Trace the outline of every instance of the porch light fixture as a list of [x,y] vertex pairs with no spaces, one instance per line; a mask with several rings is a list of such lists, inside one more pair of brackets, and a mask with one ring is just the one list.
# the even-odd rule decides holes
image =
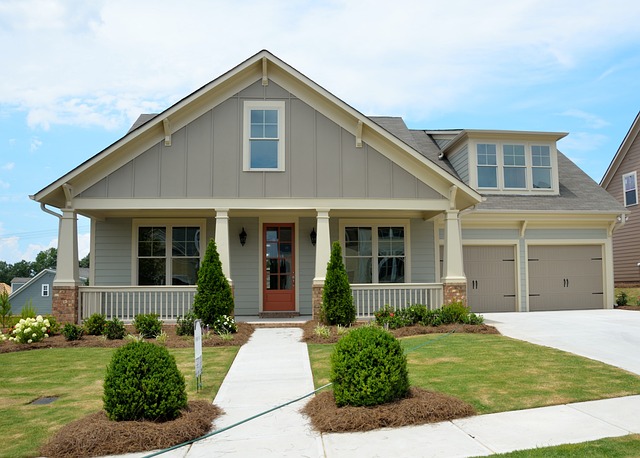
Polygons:
[[310,234],[310,239],[313,246],[317,245],[316,244],[317,239],[317,235],[315,229],[316,228],[312,228],[312,230]]
[[246,242],[247,238],[247,234],[243,226],[241,233],[239,235],[239,239],[242,246],[244,246]]

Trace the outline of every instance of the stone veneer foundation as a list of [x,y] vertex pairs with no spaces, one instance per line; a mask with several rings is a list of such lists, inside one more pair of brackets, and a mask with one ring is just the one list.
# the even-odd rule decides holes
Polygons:
[[321,315],[322,300],[323,290],[324,284],[318,284],[314,283],[312,286],[312,319],[317,320]]
[[466,283],[444,283],[443,286],[443,298],[444,304],[448,304],[452,302],[461,302],[466,305],[467,299],[466,293],[467,287]]

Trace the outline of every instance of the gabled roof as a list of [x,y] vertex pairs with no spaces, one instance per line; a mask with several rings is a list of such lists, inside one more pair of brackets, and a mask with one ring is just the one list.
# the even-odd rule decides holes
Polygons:
[[451,173],[427,159],[413,141],[411,135],[399,138],[391,132],[358,111],[264,49],[234,68],[181,100],[157,115],[146,115],[138,120],[125,136],[32,196],[35,201],[61,208],[66,203],[64,184],[70,185],[66,189],[75,196],[103,177],[107,170],[113,170],[132,158],[133,154],[141,152],[144,146],[149,146],[165,136],[167,129],[174,132],[241,89],[260,79],[273,80],[303,100],[312,100],[314,108],[354,134],[361,128],[363,141],[374,139],[403,152],[407,167],[426,170],[441,189],[454,185],[459,189],[455,197],[462,209],[480,201],[481,196]]
[[640,112],[638,112],[635,119],[617,151],[612,160],[599,185],[606,189],[615,175],[619,167],[623,161],[633,142],[640,132]]
[[[48,274],[55,276],[57,270],[53,269],[44,269],[33,277],[17,277],[12,279],[12,283],[16,282],[19,283],[24,283],[20,288],[10,294],[10,298],[14,296],[18,293],[24,290],[27,290],[28,286],[32,284],[37,283],[40,279]],[[89,275],[89,268],[79,268],[80,274],[79,276],[81,280],[86,280]]]

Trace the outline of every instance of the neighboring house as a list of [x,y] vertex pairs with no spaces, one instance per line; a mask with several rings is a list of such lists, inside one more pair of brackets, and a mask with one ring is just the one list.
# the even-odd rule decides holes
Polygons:
[[0,294],[5,293],[10,294],[11,292],[11,286],[5,283],[1,282],[0,283]]
[[[556,144],[566,133],[487,130],[409,130],[399,117],[367,117],[267,51],[262,51],[157,115],[143,115],[125,136],[31,197],[46,211],[60,218],[55,312],[64,320],[77,320],[97,311],[129,320],[137,313],[155,312],[170,320],[190,309],[199,265],[209,238],[215,238],[224,273],[233,282],[236,316],[317,315],[332,241],[340,241],[359,316],[369,316],[381,306],[423,303],[433,308],[454,300],[467,300],[474,311],[521,311],[612,307],[614,298],[611,235],[624,208],[557,150]],[[76,214],[91,218],[91,286],[78,288]]]
[[[19,314],[22,308],[27,305],[32,306],[37,314],[42,315],[47,315],[52,313],[53,286],[56,271],[52,269],[44,269],[33,277],[25,278],[15,277],[12,281],[12,287],[16,287],[8,297],[14,314]],[[83,282],[87,280],[88,274],[88,269],[79,269],[79,279]]]
[[640,208],[638,204],[638,171],[640,171],[640,113],[638,113],[602,179],[600,184],[605,189],[621,204],[630,212],[623,226],[618,229],[613,238],[614,264],[614,278],[617,285],[629,284],[640,285],[640,239],[639,235],[640,227]]

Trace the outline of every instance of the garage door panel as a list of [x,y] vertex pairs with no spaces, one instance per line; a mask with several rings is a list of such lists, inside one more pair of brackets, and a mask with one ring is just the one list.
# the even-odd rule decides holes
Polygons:
[[516,311],[516,290],[514,246],[465,246],[463,255],[465,274],[467,278],[467,295],[469,306],[474,313]]
[[591,309],[604,308],[603,298],[602,249],[600,245],[591,245],[585,246],[578,245],[574,246],[529,246],[529,311]]

